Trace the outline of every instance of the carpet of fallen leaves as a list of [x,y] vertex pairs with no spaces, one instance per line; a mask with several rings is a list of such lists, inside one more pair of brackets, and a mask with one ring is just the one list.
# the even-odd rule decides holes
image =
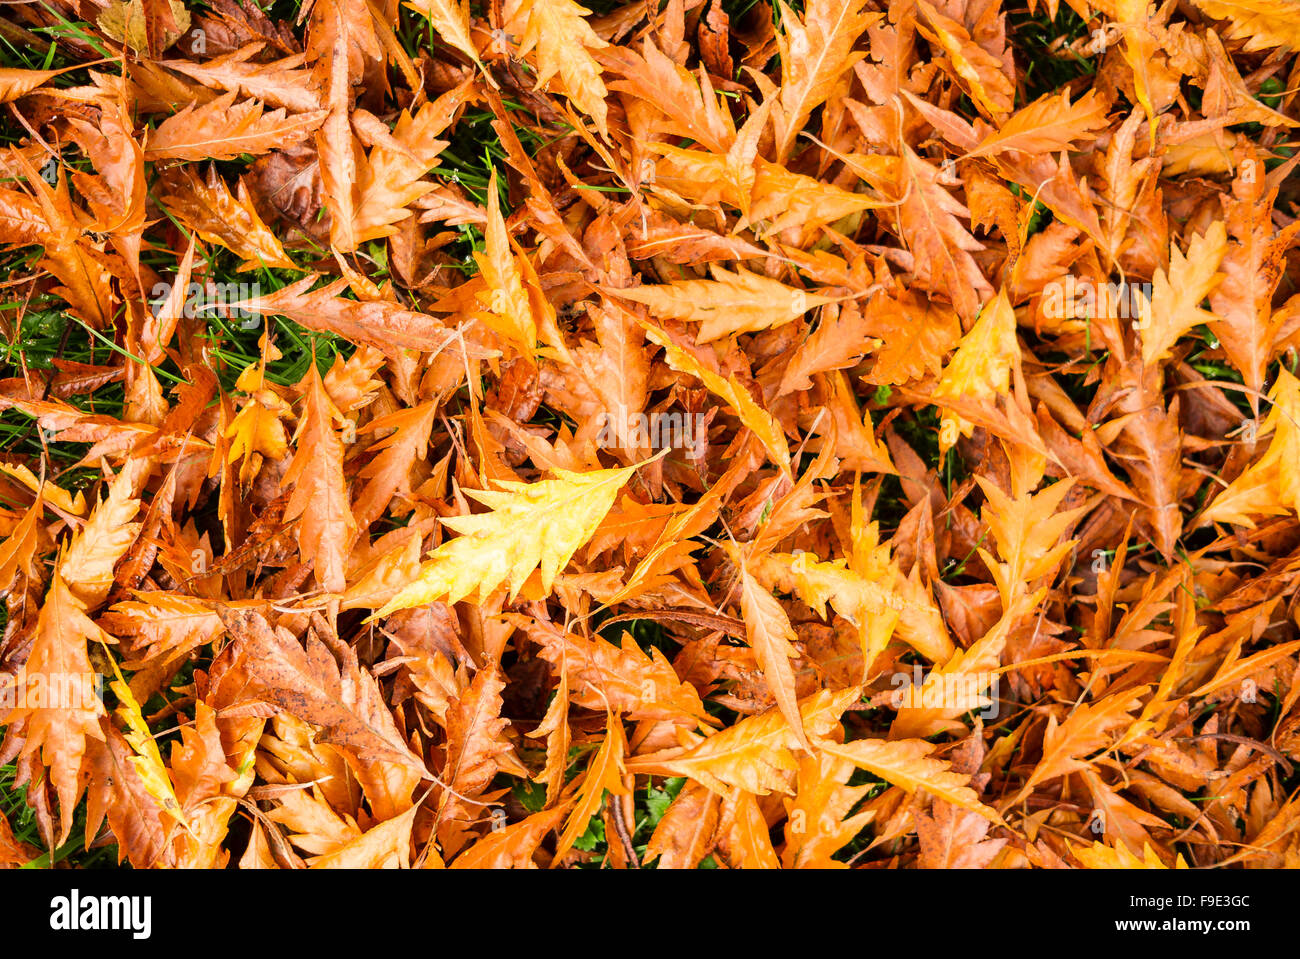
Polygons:
[[0,670],[9,817],[0,815],[0,864],[21,864],[72,842],[144,866],[1166,867],[1300,865],[1300,521],[1300,221],[1293,217],[1300,16],[1283,0],[840,0],[578,4],[572,0],[326,0],[261,8],[248,0],[55,0],[4,6],[0,40],[29,58],[2,70],[5,377],[0,382],[0,585],[7,593]]

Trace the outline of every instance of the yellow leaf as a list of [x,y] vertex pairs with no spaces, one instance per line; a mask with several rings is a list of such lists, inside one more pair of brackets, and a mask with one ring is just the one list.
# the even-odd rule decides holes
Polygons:
[[1300,21],[1295,4],[1289,0],[1193,0],[1196,6],[1213,18],[1228,20],[1232,23],[1227,34],[1231,39],[1246,39],[1244,52],[1251,53],[1272,47],[1284,46],[1300,50]]
[[37,543],[37,521],[44,512],[43,498],[38,494],[35,501],[15,526],[11,535],[0,544],[0,592],[6,592],[13,584],[14,578],[20,571],[29,576],[34,572],[33,565]]
[[264,353],[261,363],[245,367],[236,383],[236,389],[249,394],[250,399],[225,428],[222,435],[230,441],[226,454],[226,463],[241,461],[239,479],[244,486],[250,484],[260,470],[264,459],[277,462],[288,453],[288,437],[281,420],[292,418],[292,409],[275,391],[265,386],[265,367],[267,360],[280,357],[278,351],[268,344],[269,353]]
[[64,558],[63,573],[65,581],[73,592],[90,607],[96,606],[106,598],[113,581],[114,567],[135,541],[142,524],[129,522],[138,512],[141,502],[132,495],[137,473],[149,467],[143,461],[135,460],[128,463],[109,484],[108,497],[95,507],[88,521],[74,539]]
[[786,843],[781,857],[785,868],[848,869],[846,864],[832,858],[833,854],[852,840],[876,814],[870,809],[850,815],[852,810],[870,789],[871,785],[847,786],[855,767],[849,761],[820,750],[802,758],[796,778],[796,792],[794,800],[786,800],[787,820],[784,829]]
[[496,175],[494,169],[488,185],[488,210],[483,252],[474,255],[487,289],[478,293],[478,297],[489,309],[476,315],[530,359],[536,348],[537,331],[528,296],[512,251],[507,230],[500,214]]
[[85,516],[87,509],[84,493],[80,490],[75,495],[51,483],[44,483],[24,464],[11,464],[0,461],[0,471],[12,477],[34,493],[39,493],[42,498],[61,511],[76,516]]
[[735,229],[764,220],[766,234],[774,234],[795,226],[811,227],[828,224],[860,211],[891,205],[866,195],[849,191],[813,177],[792,172],[757,155],[749,165],[738,163],[728,156],[712,154],[696,149],[685,149],[662,143],[647,143],[644,148],[662,157],[655,165],[656,184],[702,204],[723,202],[742,211],[746,217]]
[[687,781],[658,823],[646,846],[643,865],[658,859],[658,869],[694,869],[712,850],[718,825],[720,800],[719,795],[696,782]]
[[886,555],[884,565],[868,570],[856,570],[848,567],[845,559],[821,562],[814,554],[805,552],[800,554],[770,553],[754,556],[746,565],[764,586],[784,592],[793,592],[810,608],[824,617],[827,604],[858,629],[864,659],[863,670],[870,670],[871,661],[887,646],[905,603],[891,588],[898,571],[890,565]]
[[953,71],[960,78],[974,103],[991,119],[1009,113],[1013,106],[1015,89],[1003,63],[972,39],[970,32],[960,23],[941,14],[927,0],[919,0],[918,6],[930,28],[921,27],[921,31],[929,38],[933,38],[948,57]]
[[524,57],[535,49],[537,72],[535,89],[542,89],[558,74],[564,92],[576,107],[594,120],[601,135],[608,138],[606,100],[608,93],[601,76],[601,68],[589,51],[609,46],[599,38],[584,18],[591,11],[570,0],[524,0],[515,16],[526,8],[527,22],[519,48],[519,56]]
[[589,539],[614,502],[618,492],[634,472],[635,467],[579,473],[555,469],[556,479],[529,484],[502,480],[503,491],[464,491],[490,508],[492,512],[445,518],[442,522],[462,535],[439,546],[421,566],[421,573],[371,618],[380,618],[395,611],[441,600],[453,604],[476,590],[481,600],[508,581],[511,601],[518,594],[529,574],[540,567],[542,588],[549,593],[556,575],[566,566],[576,550]]
[[411,833],[415,816],[420,806],[415,805],[404,813],[374,826],[362,835],[355,838],[323,855],[310,859],[307,864],[314,869],[335,868],[352,869],[409,868]]
[[[1007,293],[1003,288],[994,300],[986,304],[974,326],[963,338],[934,391],[935,397],[960,397],[968,399],[984,399],[1007,393],[1010,386],[1012,369],[1020,364],[1020,353],[1016,335],[1016,321]],[[974,425],[950,412],[942,416],[939,440],[940,448],[943,453],[955,445],[958,432],[969,438]]]
[[428,18],[440,35],[453,47],[468,56],[480,69],[485,77],[495,87],[496,85],[479,58],[478,52],[471,38],[470,27],[469,4],[458,0],[411,0],[406,6]]
[[546,806],[554,806],[564,786],[571,738],[571,731],[568,721],[569,697],[569,685],[566,659],[561,658],[559,683],[552,701],[539,725],[528,736],[536,738],[546,737],[546,761],[543,769],[534,780],[547,786]]
[[675,318],[701,323],[696,342],[705,343],[728,336],[768,329],[786,324],[817,306],[832,302],[832,298],[814,295],[739,267],[735,273],[719,267],[713,267],[714,280],[686,280],[660,285],[650,285],[606,291],[648,306],[655,315]]
[[976,792],[967,785],[969,777],[951,771],[950,763],[929,757],[938,746],[919,739],[894,740],[864,739],[845,744],[822,742],[817,745],[822,751],[843,759],[909,792],[920,790],[984,817],[999,825],[1003,820],[995,811],[981,802]]
[[[1123,842],[1119,842],[1113,847],[1095,841],[1091,847],[1070,847],[1073,854],[1087,869],[1168,869],[1148,843],[1144,845],[1142,859],[1138,858]],[[1180,869],[1188,868],[1181,854],[1177,858],[1175,868]]]
[[744,869],[780,869],[781,864],[772,845],[768,822],[754,795],[738,789],[733,791],[723,802],[721,821],[718,828],[719,847],[731,867]]
[[1176,244],[1171,244],[1169,269],[1157,268],[1153,278],[1151,300],[1139,299],[1139,317],[1135,324],[1141,334],[1143,364],[1150,366],[1169,355],[1169,350],[1180,337],[1195,326],[1215,319],[1214,314],[1198,307],[1223,276],[1217,270],[1227,251],[1227,236],[1223,221],[1215,220],[1204,235],[1197,234],[1192,237],[1186,255],[1179,251]]
[[546,835],[554,829],[562,818],[567,806],[560,806],[533,814],[521,821],[486,834],[454,859],[451,869],[524,868],[537,869],[533,856]]
[[571,849],[573,844],[585,831],[591,817],[598,809],[606,791],[616,795],[626,795],[628,790],[624,782],[626,772],[624,759],[627,747],[620,714],[607,713],[605,737],[590,763],[578,792],[577,804],[570,815],[558,840],[554,859],[557,863]]
[[863,0],[811,0],[805,7],[802,18],[794,14],[784,2],[780,4],[781,31],[775,38],[780,52],[781,88],[775,127],[778,147],[776,159],[783,161],[789,157],[806,122],[815,108],[836,93],[841,79],[865,53],[853,51],[855,45],[866,29],[881,18],[881,14],[863,11]]
[[1084,507],[1057,513],[1057,508],[1074,485],[1070,477],[1055,483],[1035,495],[1028,492],[1014,498],[1008,496],[995,484],[977,476],[977,481],[986,498],[981,514],[1005,562],[999,563],[982,547],[978,551],[993,575],[1005,607],[1009,607],[1015,596],[1024,591],[1030,583],[1053,571],[1078,541],[1063,539],[1066,529],[1085,511]]
[[1244,471],[1225,489],[1220,492],[1201,515],[1201,523],[1226,522],[1253,528],[1255,516],[1284,515],[1292,510],[1300,513],[1300,382],[1283,367],[1269,395],[1273,405],[1260,431],[1261,435],[1271,433],[1273,438],[1263,456]]
[[117,665],[112,662],[117,679],[110,684],[120,703],[114,714],[126,725],[125,739],[135,754],[129,759],[135,767],[145,789],[164,811],[183,827],[189,828],[156,742],[142,714],[141,707],[131,692]]
[[225,437],[231,441],[226,462],[241,461],[240,482],[246,486],[252,482],[264,458],[274,462],[283,458],[287,451],[287,436],[280,418],[289,412],[287,405],[268,391],[255,397],[235,416],[225,431]]
[[1189,694],[1189,698],[1205,697],[1225,688],[1239,688],[1241,683],[1245,678],[1266,668],[1273,663],[1285,659],[1300,649],[1300,639],[1274,646],[1226,666],[1211,680]]
[[990,704],[981,694],[993,681],[1009,634],[1044,597],[1045,588],[1036,592],[1019,594],[995,624],[978,640],[965,650],[958,650],[945,663],[931,671],[919,688],[911,687],[906,691],[890,730],[892,738],[924,738],[961,726],[955,720],[970,710]]
[[[129,48],[137,53],[147,53],[149,48],[146,26],[147,18],[145,6],[141,0],[110,0],[96,22],[105,35],[113,40],[125,43]],[[160,52],[188,31],[191,23],[191,15],[181,0],[167,0],[175,30],[168,29],[154,40]]]
[[[751,716],[685,750],[674,749],[635,757],[628,762],[628,772],[670,776],[686,776],[724,796],[734,787],[756,795],[766,795],[773,791],[791,794],[791,775],[799,767],[792,750],[799,748],[799,740],[779,709],[771,709],[757,716]],[[852,687],[834,692],[824,689],[802,701],[800,707],[802,726],[811,739],[821,738],[838,725],[843,711],[860,697],[860,688]]]
[[1001,127],[984,138],[975,149],[965,154],[967,158],[1010,151],[1051,153],[1069,149],[1075,140],[1094,138],[1093,130],[1104,128],[1107,124],[1105,104],[1095,90],[1091,90],[1073,104],[1069,102],[1068,91],[1058,95],[1045,95],[1015,113]]
[[1130,712],[1142,704],[1139,695],[1148,688],[1143,686],[1104,698],[1094,703],[1083,703],[1073,710],[1065,721],[1058,723],[1055,715],[1049,717],[1048,725],[1043,735],[1042,758],[1013,801],[1018,803],[1031,794],[1036,785],[1058,777],[1090,768],[1090,763],[1082,758],[1113,744],[1113,734],[1120,729],[1129,729],[1135,721]]
[[1125,41],[1121,53],[1131,71],[1135,95],[1148,120],[1150,144],[1154,151],[1157,124],[1156,109],[1151,98],[1154,81],[1148,72],[1157,52],[1156,38],[1150,27],[1149,10],[1151,4],[1146,0],[1116,0],[1115,17],[1121,22]]
[[734,375],[726,379],[706,367],[690,353],[674,344],[662,330],[643,322],[647,338],[665,349],[665,358],[671,368],[695,376],[713,393],[723,399],[749,430],[754,433],[785,476],[790,477],[790,457],[783,430],[773,416],[759,405]]
[[798,655],[792,644],[797,638],[787,616],[775,598],[763,588],[742,564],[741,571],[741,605],[748,643],[753,650],[780,711],[793,731],[800,746],[805,749],[809,748],[798,706],[794,671],[790,660]]

